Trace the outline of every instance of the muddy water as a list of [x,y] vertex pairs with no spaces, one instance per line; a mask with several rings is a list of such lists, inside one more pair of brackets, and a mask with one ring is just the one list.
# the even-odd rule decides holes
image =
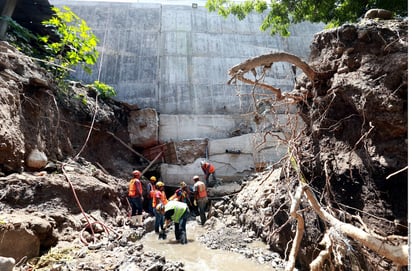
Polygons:
[[[232,271],[239,270],[258,271],[275,270],[268,264],[261,264],[249,259],[238,253],[221,250],[213,250],[208,248],[197,240],[197,236],[206,233],[204,229],[193,221],[189,221],[187,225],[187,232],[188,244],[182,245],[175,240],[174,237],[173,227],[168,232],[166,240],[158,240],[158,235],[153,232],[146,234],[142,240],[144,244],[144,250],[149,251],[156,252],[166,257],[167,260],[184,262],[185,270],[220,271]],[[264,248],[264,243],[252,243],[251,247],[261,246]]]

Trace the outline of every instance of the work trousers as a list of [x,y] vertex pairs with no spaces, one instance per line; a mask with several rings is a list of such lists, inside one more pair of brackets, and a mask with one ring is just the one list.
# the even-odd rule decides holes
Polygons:
[[216,175],[215,177],[215,172],[211,173],[207,173],[205,176],[205,180],[207,188],[208,187],[210,186],[209,182],[209,178],[211,174],[212,178],[213,181],[211,186],[215,185],[217,182]]
[[143,207],[142,198],[140,197],[129,197],[127,198],[130,204],[132,210],[131,215],[132,216],[138,215],[142,215]]
[[203,226],[206,221],[206,213],[205,215],[207,205],[208,203],[208,197],[203,197],[205,198],[201,198],[197,199],[197,204],[201,221],[201,223]]
[[187,220],[190,216],[190,212],[188,208],[186,210],[180,219],[178,223],[175,222],[174,224],[175,230],[175,236],[176,240],[182,242],[180,243],[185,244],[187,243],[186,226]]
[[162,229],[165,221],[164,216],[164,215],[157,211],[156,208],[153,208],[153,211],[155,215],[155,232],[158,233],[160,228],[161,229]]

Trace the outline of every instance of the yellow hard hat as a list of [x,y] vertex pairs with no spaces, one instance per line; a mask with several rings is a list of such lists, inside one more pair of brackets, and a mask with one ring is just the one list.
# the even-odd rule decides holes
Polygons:
[[165,186],[164,185],[164,183],[160,181],[159,180],[156,184],[156,186],[161,187]]
[[150,179],[150,181],[156,181],[157,180],[155,176],[151,176]]
[[185,187],[187,186],[185,182],[183,181],[181,182],[180,183],[180,187],[184,188]]

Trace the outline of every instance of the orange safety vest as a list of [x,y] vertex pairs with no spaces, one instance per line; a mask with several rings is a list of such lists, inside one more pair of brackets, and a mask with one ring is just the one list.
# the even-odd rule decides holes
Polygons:
[[150,187],[149,197],[153,199],[155,196],[156,188],[155,190],[155,185],[151,183],[150,184],[149,183]]
[[206,175],[206,173],[214,173],[215,171],[215,167],[211,164],[206,162],[202,167],[202,168]]
[[156,190],[155,189],[155,194],[152,200],[152,207],[155,208],[159,203],[163,203],[161,204],[166,205],[168,202],[166,195],[164,191]]
[[[179,201],[184,202],[185,198],[187,198],[187,192],[181,188],[177,189],[173,195],[168,199],[171,200],[175,200]],[[179,192],[180,190],[180,194]],[[178,195],[179,194],[181,195]]]
[[207,193],[206,186],[203,182],[199,181],[198,181],[195,183],[196,193],[197,191],[196,195],[196,199],[207,197]]
[[137,197],[142,195],[142,187],[141,183],[138,179],[134,178],[132,179],[131,179],[129,183],[128,196],[131,197]]

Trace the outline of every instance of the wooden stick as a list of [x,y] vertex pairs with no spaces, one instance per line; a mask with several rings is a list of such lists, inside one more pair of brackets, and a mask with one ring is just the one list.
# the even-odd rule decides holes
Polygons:
[[[123,145],[127,148],[134,153],[148,162],[151,162],[147,159],[141,154],[136,151],[132,148],[119,138],[116,136],[111,132],[106,132],[111,135]],[[143,173],[142,174],[143,176]]]

